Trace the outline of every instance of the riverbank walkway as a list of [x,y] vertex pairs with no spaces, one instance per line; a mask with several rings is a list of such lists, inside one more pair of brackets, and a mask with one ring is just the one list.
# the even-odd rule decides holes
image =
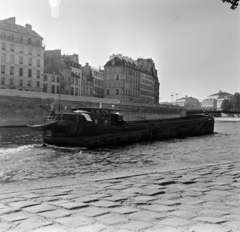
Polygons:
[[161,172],[153,172],[124,176],[117,176],[110,178],[104,178],[92,180],[80,180],[74,184],[70,182],[62,184],[59,182],[52,186],[33,187],[27,190],[7,192],[5,187],[4,193],[0,188],[0,231],[23,232],[27,231],[42,232],[124,232],[133,231],[137,232],[144,231],[151,232],[155,231],[160,232],[231,232],[240,231],[240,162],[228,162],[219,164]]

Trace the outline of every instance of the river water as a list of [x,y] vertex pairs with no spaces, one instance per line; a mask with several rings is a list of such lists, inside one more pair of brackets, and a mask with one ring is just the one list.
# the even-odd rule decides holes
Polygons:
[[200,137],[193,137],[182,139],[176,139],[164,141],[146,142],[120,147],[116,147],[105,149],[98,149],[90,150],[82,148],[46,147],[42,147],[41,134],[36,132],[32,132],[27,128],[0,128],[0,185],[11,183],[19,183],[24,181],[37,180],[44,180],[48,178],[59,177],[79,177],[111,175],[115,173],[120,173],[124,174],[131,173],[136,173],[155,170],[161,171],[179,168],[193,167],[199,165],[219,163],[227,161],[240,161],[240,123],[215,123],[214,134]]

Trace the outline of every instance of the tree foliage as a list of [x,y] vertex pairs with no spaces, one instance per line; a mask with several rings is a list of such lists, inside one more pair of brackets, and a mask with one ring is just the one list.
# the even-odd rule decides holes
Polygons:
[[222,0],[222,2],[226,2],[231,4],[231,5],[230,9],[235,10],[237,8],[239,0]]
[[240,109],[240,93],[236,92],[230,99],[224,99],[221,106],[222,110],[226,110],[239,111]]

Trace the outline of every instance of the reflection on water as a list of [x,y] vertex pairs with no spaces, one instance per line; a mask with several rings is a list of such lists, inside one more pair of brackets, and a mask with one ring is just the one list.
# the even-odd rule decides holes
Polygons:
[[122,172],[120,173],[150,171],[155,169],[160,170],[164,170],[187,167],[195,165],[206,164],[228,161],[239,160],[240,156],[239,152],[240,150],[239,140],[240,134],[240,123],[215,123],[215,131],[214,135],[164,141],[147,142],[120,147],[115,147],[107,149],[98,149],[90,150],[82,148],[64,148],[52,146],[42,147],[41,134],[37,132],[32,132],[27,128],[0,128],[0,183],[4,183],[22,180],[28,180],[64,176],[99,175],[107,173]]

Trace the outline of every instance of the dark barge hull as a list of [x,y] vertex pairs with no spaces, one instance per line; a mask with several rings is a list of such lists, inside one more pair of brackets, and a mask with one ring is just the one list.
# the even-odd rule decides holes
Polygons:
[[208,135],[213,133],[214,129],[214,118],[209,115],[193,115],[191,116],[184,117],[179,120],[179,118],[174,119],[158,120],[154,121],[154,122],[150,120],[145,123],[135,122],[131,123],[124,129],[120,129],[113,133],[109,133],[100,135],[84,136],[63,136],[59,137],[43,134],[43,141],[45,144],[61,146],[87,147],[92,148],[127,144],[145,141],[162,140],[174,138],[180,138],[194,136]]

